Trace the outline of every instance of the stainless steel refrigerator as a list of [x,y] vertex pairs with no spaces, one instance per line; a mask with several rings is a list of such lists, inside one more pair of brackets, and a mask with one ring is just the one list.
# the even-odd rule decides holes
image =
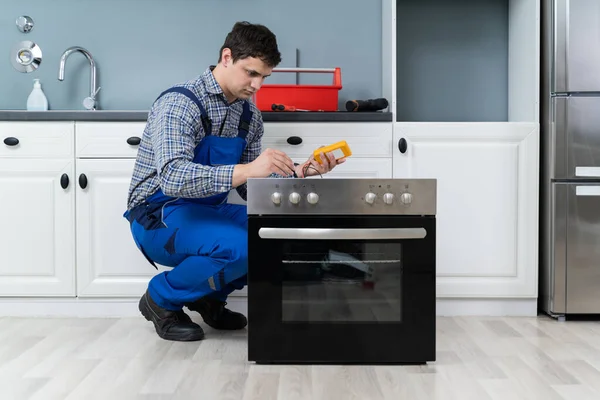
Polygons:
[[541,108],[540,113],[542,146],[541,150],[540,281],[539,289],[540,309],[561,319],[573,314],[600,314],[600,0],[541,0],[542,50]]

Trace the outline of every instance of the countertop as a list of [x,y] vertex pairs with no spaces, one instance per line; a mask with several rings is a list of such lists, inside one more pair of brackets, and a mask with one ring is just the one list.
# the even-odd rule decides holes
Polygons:
[[[143,122],[147,120],[148,111],[122,111],[100,110],[95,111],[77,110],[23,111],[25,110],[0,110],[0,121],[118,121]],[[262,112],[263,122],[392,122],[392,112],[353,112],[340,111],[336,112]]]

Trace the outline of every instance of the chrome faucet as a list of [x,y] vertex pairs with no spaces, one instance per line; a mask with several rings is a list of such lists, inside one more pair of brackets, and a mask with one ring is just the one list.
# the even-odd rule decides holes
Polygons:
[[66,60],[73,52],[79,52],[83,53],[88,60],[90,64],[91,69],[90,76],[90,96],[85,98],[83,102],[84,107],[88,110],[96,110],[96,95],[100,88],[101,87],[96,88],[97,86],[96,69],[96,65],[94,60],[90,52],[83,48],[78,46],[74,46],[65,50],[60,59],[59,73],[58,80],[63,82],[64,78],[64,72]]

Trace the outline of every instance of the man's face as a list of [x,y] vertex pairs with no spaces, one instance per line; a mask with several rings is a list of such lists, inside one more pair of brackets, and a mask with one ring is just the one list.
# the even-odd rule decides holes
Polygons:
[[236,98],[246,100],[251,98],[260,88],[264,82],[265,78],[271,74],[272,68],[268,67],[261,59],[249,57],[244,59],[239,59],[234,63],[229,52],[224,57],[223,61],[227,68],[227,92]]

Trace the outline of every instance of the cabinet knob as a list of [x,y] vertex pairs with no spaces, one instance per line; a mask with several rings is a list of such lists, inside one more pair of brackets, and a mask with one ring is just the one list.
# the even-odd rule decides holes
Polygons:
[[127,139],[127,142],[128,144],[133,146],[138,145],[141,143],[141,138],[136,136],[132,136]]
[[86,175],[82,173],[79,177],[79,184],[82,189],[85,189],[87,186],[88,182],[87,177]]
[[15,146],[19,144],[19,140],[17,138],[13,137],[8,137],[4,139],[4,143],[9,146]]
[[65,173],[61,176],[60,183],[62,188],[66,190],[69,185],[69,178],[67,174]]
[[288,137],[287,142],[288,144],[293,145],[298,145],[302,143],[302,138],[297,136],[290,136],[292,137]]
[[401,138],[398,143],[398,147],[401,153],[406,153],[407,149],[407,143],[406,139],[402,138]]

